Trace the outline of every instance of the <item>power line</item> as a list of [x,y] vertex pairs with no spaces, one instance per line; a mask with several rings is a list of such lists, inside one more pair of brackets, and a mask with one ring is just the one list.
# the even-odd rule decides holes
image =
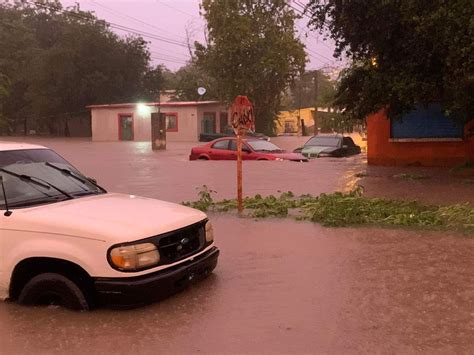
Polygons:
[[[149,38],[166,43],[183,47],[188,49],[188,45],[173,39],[157,35],[152,33],[139,30],[126,26],[103,20],[99,20],[102,21],[110,27],[118,30]],[[80,13],[61,9],[61,8],[45,4],[35,1],[31,2],[25,1],[26,2],[55,12],[59,12],[65,15],[81,19],[89,20],[92,19],[88,16],[81,15]],[[174,57],[161,53],[157,53],[159,56],[153,56],[154,59],[166,61],[181,64],[186,64],[186,59],[182,58]],[[322,60],[313,56],[315,55],[333,62],[333,60],[306,47],[306,49],[311,53],[307,53],[314,59],[321,61]],[[160,3],[166,6],[173,8],[173,7],[163,3]],[[296,10],[295,8],[290,5],[289,6]],[[141,20],[135,19],[136,20],[142,22]],[[132,17],[127,15],[123,16]],[[328,64],[329,62],[323,63]],[[91,0],[95,3],[97,2]],[[149,24],[147,25],[154,26]]]
[[166,55],[173,55],[171,56],[179,57],[179,59],[185,59],[185,60],[189,59],[190,56],[188,51],[186,50],[185,52],[181,52],[181,50],[177,51],[172,51],[168,49],[163,48],[163,46],[154,42],[149,42],[150,48],[150,50],[165,51],[166,51]]
[[313,33],[309,31],[312,31],[308,29],[304,29],[303,26],[298,26],[297,24],[298,29],[303,32],[304,32],[305,37],[310,37],[316,40],[317,42],[318,43],[322,45],[328,49],[332,51],[334,51],[334,48],[331,47],[324,42],[324,39],[322,40],[316,35]]
[[160,1],[156,0],[156,3],[162,5],[163,5],[176,11],[191,17],[194,18],[200,18],[196,16],[188,13],[170,5]]
[[105,21],[110,27],[130,33],[135,34],[140,36],[157,40],[163,42],[171,44],[180,46],[186,48],[188,47],[187,44],[168,38],[153,34],[154,33],[147,32],[140,30],[135,29],[127,26],[122,25],[109,22]]
[[293,6],[289,1],[287,4],[287,6],[288,6],[298,13],[299,14],[310,19],[312,18],[305,12],[304,13],[304,9],[302,10]]
[[[287,3],[287,7],[288,6],[298,13],[310,19],[311,19],[311,17],[303,11],[305,8],[305,6],[295,1],[295,3],[296,3],[304,9],[302,10],[295,7],[290,3]],[[306,49],[313,54],[320,57],[330,61],[334,61],[335,60],[328,57],[318,53],[312,50],[306,46]],[[316,36],[315,39],[320,43],[327,47],[328,49],[333,50],[333,49],[328,46],[324,43],[319,41],[320,40]],[[296,26],[301,30],[303,29],[299,26]],[[309,52],[308,55],[312,56]]]
[[[298,2],[299,1],[294,0],[293,2],[298,5],[299,5],[301,9],[298,9],[294,7],[290,4],[287,5],[300,14],[306,17],[311,20],[312,20],[312,17],[306,13],[306,7],[305,5]],[[323,41],[325,40],[321,41],[320,38],[316,35],[313,34],[308,31],[310,30],[306,31],[306,35],[312,37],[318,41],[318,43],[322,44],[322,45],[331,50],[334,50],[334,48],[332,48]],[[300,26],[299,28],[302,30],[302,29]]]
[[[119,30],[129,33],[144,37],[149,38],[166,43],[175,45],[180,46],[184,48],[188,48],[187,44],[172,39],[157,35],[152,33],[139,30],[126,26],[103,20],[99,20],[102,21],[110,27]],[[51,11],[58,12],[68,16],[70,16],[81,19],[90,20],[91,18],[72,11],[64,10],[60,8],[48,5],[34,1],[32,2],[24,1],[27,3],[33,4],[39,7],[45,8]]]
[[186,61],[190,59],[189,57],[187,58],[170,55],[169,54],[169,53],[158,52],[154,51],[150,51],[150,54],[155,55],[156,55],[169,58],[170,59],[181,61]]
[[[134,17],[123,13],[117,10],[111,8],[105,5],[99,3],[98,1],[94,0],[90,0],[90,2],[100,7],[105,10],[105,11],[116,15],[117,16],[130,19],[136,22],[158,30],[167,33],[171,34],[175,34],[171,32],[161,28]],[[185,41],[185,39],[183,38],[179,38],[183,41]]]
[[306,10],[306,5],[302,4],[298,1],[297,0],[293,0],[293,3],[297,5],[304,11]]
[[307,47],[306,48],[307,50],[313,54],[322,58],[326,60],[333,61],[335,60],[333,59],[318,53],[311,49]]
[[158,60],[165,61],[177,64],[182,64],[184,65],[188,63],[185,61],[176,60],[163,58],[164,57],[152,56],[150,57],[153,59]]

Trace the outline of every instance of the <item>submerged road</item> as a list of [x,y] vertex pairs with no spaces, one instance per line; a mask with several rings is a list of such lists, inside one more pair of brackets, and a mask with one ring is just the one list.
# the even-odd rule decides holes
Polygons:
[[[274,219],[259,221],[226,215],[211,215],[221,256],[214,274],[187,290],[159,303],[127,311],[100,309],[86,313],[78,313],[56,308],[29,308],[10,303],[0,303],[0,354],[40,353],[138,353],[208,353],[212,354],[235,353],[411,353],[415,352],[470,353],[474,350],[474,238],[442,232],[371,228],[325,228],[313,223]],[[232,197],[235,172],[233,162],[190,162],[186,160],[188,145],[176,145],[174,150],[159,154],[150,152],[146,144],[92,143],[87,141],[39,140],[43,144],[51,146],[86,173],[96,178],[110,190],[137,194],[179,202],[196,198],[196,187],[206,184],[218,192],[218,198]],[[305,164],[272,162],[244,164],[247,193],[274,193],[291,190],[297,193],[314,193],[329,192],[353,185],[352,175],[362,167],[361,158],[349,158],[344,160],[322,159]]]

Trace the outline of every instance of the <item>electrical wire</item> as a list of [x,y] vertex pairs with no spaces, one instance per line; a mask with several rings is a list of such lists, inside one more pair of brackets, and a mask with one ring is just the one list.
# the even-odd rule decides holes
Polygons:
[[[102,21],[110,27],[120,31],[137,35],[170,44],[179,46],[188,49],[188,45],[182,42],[148,32],[123,25],[103,20],[99,20]],[[84,16],[79,13],[62,9],[58,7],[53,6],[36,1],[25,1],[25,2],[54,12],[58,12],[73,17],[86,20],[90,20],[90,16]],[[156,54],[151,57],[154,59],[171,62],[177,64],[187,64],[187,59],[170,56],[162,53],[151,52],[151,54]],[[334,60],[328,57],[318,53],[307,47],[306,48],[310,57],[321,62],[323,61],[315,56],[328,60],[328,62],[323,63],[322,66],[334,62]],[[150,24],[127,15],[122,15],[130,18],[152,27],[159,28]],[[190,16],[191,15],[164,3],[159,3]],[[305,15],[302,11],[296,8],[289,3],[288,6],[299,13]],[[97,1],[91,0],[95,4],[104,7],[104,5],[100,5]],[[114,10],[107,8],[115,12],[119,12]],[[299,7],[303,5],[298,3]],[[190,45],[192,49],[194,47]]]
[[182,61],[178,60],[169,59],[157,56],[151,56],[152,59],[158,60],[165,61],[177,64],[181,64],[186,65],[187,63],[186,61]]
[[158,0],[156,0],[156,3],[160,5],[163,5],[176,11],[196,19],[200,17],[195,16],[172,6],[163,2],[161,2]]
[[[139,30],[126,26],[104,20],[100,20],[107,24],[109,27],[129,33],[152,39],[166,43],[183,47],[184,48],[188,48],[188,45],[179,41],[161,36],[152,33]],[[55,12],[61,13],[65,15],[85,20],[90,20],[90,16],[85,16],[73,11],[63,10],[60,8],[52,6],[35,1],[24,1],[27,3]]]
[[[90,2],[98,6],[107,12],[114,14],[117,16],[124,18],[130,19],[136,22],[144,25],[158,30],[169,34],[175,35],[175,34],[171,32],[157,26],[151,24],[132,16],[123,13],[119,11],[102,4],[95,0],[90,0]],[[179,39],[184,42],[187,39],[183,38]]]
[[[293,9],[295,11],[305,17],[306,17],[311,20],[312,18],[311,16],[306,13],[306,5],[302,4],[295,0],[293,0],[293,3],[297,4],[302,9],[296,8],[289,3],[287,5]],[[335,50],[332,48],[323,41],[320,40],[320,38],[313,34],[308,31],[305,34],[312,37],[318,41],[318,43],[322,44],[322,45],[331,50]]]

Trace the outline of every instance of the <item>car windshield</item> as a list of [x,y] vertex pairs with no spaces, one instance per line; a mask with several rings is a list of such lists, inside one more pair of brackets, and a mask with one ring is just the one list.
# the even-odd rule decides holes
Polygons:
[[251,141],[247,141],[247,143],[253,150],[258,151],[267,151],[271,152],[278,151],[283,151],[279,147],[274,144],[264,140],[255,140]]
[[305,142],[305,146],[317,146],[334,147],[338,147],[340,142],[340,138],[338,137],[312,137],[306,144]]
[[[48,149],[28,149],[26,150],[0,151],[0,171],[4,184],[6,197],[9,207],[23,207],[38,204],[56,202],[68,198],[62,191],[73,197],[102,193],[101,189],[93,184],[76,169],[56,153]],[[0,209],[5,209],[5,197],[1,191]],[[61,169],[68,169],[72,174],[67,174],[67,170],[61,171]],[[31,180],[27,178],[31,176]]]

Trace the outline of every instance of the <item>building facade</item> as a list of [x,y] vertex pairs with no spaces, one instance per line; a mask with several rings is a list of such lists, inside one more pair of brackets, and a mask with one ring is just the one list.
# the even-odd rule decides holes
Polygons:
[[319,133],[324,125],[324,121],[330,113],[335,111],[327,107],[318,107],[316,112],[316,107],[309,107],[288,111],[281,111],[279,114],[276,127],[276,131],[277,135],[303,135],[303,125],[305,126],[305,135],[311,135]]
[[383,110],[367,118],[367,151],[368,163],[372,165],[409,165],[432,166],[455,166],[461,164],[474,162],[474,120],[461,124],[451,120],[443,115],[439,106],[431,105],[426,108],[420,107],[397,120],[390,120]]
[[91,112],[92,141],[151,141],[151,113],[163,112],[166,118],[166,137],[168,141],[198,141],[200,133],[220,133],[229,123],[227,106],[215,101],[195,101],[191,102],[170,102],[134,103],[99,105],[88,106]]

